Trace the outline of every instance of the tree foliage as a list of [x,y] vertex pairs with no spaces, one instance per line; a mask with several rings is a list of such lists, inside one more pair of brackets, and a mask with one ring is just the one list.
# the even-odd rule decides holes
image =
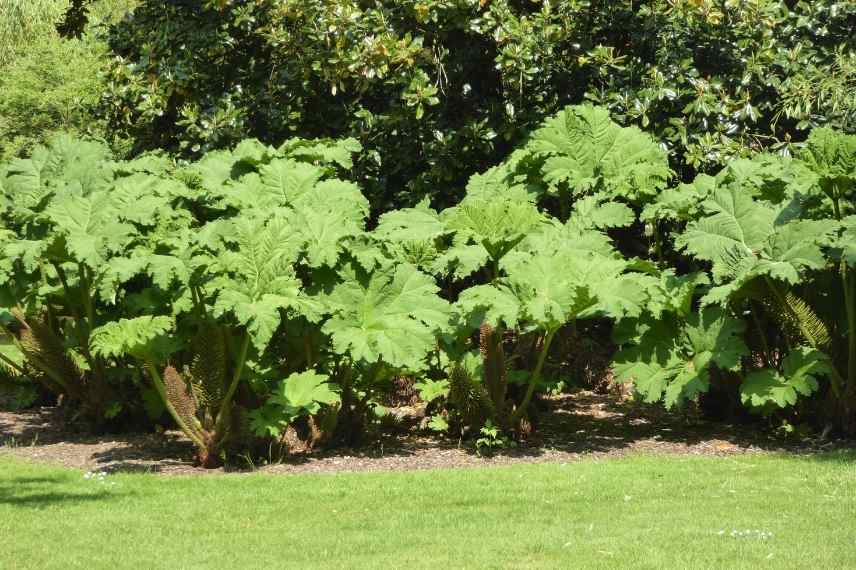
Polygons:
[[[730,159],[765,147],[787,151],[814,126],[853,129],[854,68],[852,29],[856,13],[850,2],[676,2],[669,0],[597,1],[433,0],[378,2],[294,0],[287,2],[142,2],[131,18],[113,28],[110,43],[117,57],[111,66],[104,110],[113,128],[136,140],[138,149],[165,148],[193,156],[254,136],[272,142],[289,137],[356,137],[367,150],[356,161],[356,174],[377,212],[412,205],[428,195],[442,208],[456,203],[469,176],[502,159],[546,118],[569,104],[595,103],[624,126],[635,125],[654,135],[680,176],[689,180],[696,171],[715,170]],[[555,176],[589,176],[589,166],[578,170],[572,157],[555,156]],[[661,171],[626,169],[624,183],[644,190],[641,178],[661,175]],[[638,156],[632,152],[608,157],[602,168],[625,167]],[[640,136],[638,153],[656,152]],[[569,118],[557,117],[541,135]]]

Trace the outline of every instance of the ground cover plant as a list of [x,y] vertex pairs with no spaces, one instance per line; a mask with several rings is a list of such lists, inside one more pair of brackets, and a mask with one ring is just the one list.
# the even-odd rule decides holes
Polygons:
[[[836,453],[807,456],[749,455],[733,458],[639,456],[623,459],[495,468],[412,472],[278,476],[259,474],[200,477],[86,473],[0,458],[0,529],[10,540],[0,554],[0,563],[9,568],[63,568],[77,566],[229,567],[263,564],[291,567],[313,566],[370,568],[404,564],[423,569],[441,564],[486,567],[535,567],[736,568],[852,567],[856,550],[851,522],[856,508],[856,476],[852,455]],[[105,528],[122,529],[105,549],[102,537]],[[187,526],[187,513],[207,523]],[[301,517],[283,516],[283,512],[301,512]],[[156,547],[162,553],[154,560],[150,554]]]

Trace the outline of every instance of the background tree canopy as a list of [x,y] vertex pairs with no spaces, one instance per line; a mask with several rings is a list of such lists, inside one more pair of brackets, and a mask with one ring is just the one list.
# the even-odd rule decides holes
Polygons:
[[856,71],[852,33],[856,20],[856,6],[849,2],[678,0],[573,0],[564,2],[511,0],[298,0],[275,2],[268,0],[148,1],[112,30],[109,44],[118,56],[111,64],[105,110],[112,127],[136,139],[137,150],[164,148],[193,157],[251,135],[272,143],[299,134],[306,137],[355,136],[366,148],[355,169],[376,211],[413,203],[428,195],[444,206],[459,198],[468,175],[506,155],[539,121],[567,104],[588,100],[608,108],[619,123],[640,125],[668,146],[672,166],[685,179],[720,166],[726,159],[760,147],[786,148],[818,124],[853,130]]

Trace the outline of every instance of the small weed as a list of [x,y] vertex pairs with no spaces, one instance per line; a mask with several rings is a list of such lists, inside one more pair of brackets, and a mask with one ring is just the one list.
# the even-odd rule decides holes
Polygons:
[[475,448],[476,452],[480,457],[485,451],[489,454],[499,449],[516,447],[516,442],[503,435],[499,427],[497,427],[489,419],[484,426],[479,430],[482,436],[475,441]]

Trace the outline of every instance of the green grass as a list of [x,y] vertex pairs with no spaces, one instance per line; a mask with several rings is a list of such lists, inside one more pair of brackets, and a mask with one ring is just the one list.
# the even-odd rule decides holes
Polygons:
[[[261,474],[187,477],[124,474],[107,476],[104,482],[84,479],[82,472],[39,466],[0,456],[0,568],[267,568],[666,568],[670,569],[793,568],[856,568],[856,455],[842,452],[812,457],[756,456],[725,458],[636,456],[623,459],[466,470],[399,473],[275,476]],[[771,532],[773,537],[730,536],[734,529]]]

